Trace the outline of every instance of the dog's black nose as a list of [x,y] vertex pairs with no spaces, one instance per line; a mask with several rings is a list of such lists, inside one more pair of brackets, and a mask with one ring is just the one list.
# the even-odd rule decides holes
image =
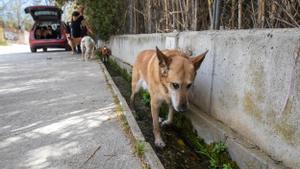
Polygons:
[[178,110],[180,111],[178,112],[183,112],[187,110],[187,104],[185,103],[180,105]]

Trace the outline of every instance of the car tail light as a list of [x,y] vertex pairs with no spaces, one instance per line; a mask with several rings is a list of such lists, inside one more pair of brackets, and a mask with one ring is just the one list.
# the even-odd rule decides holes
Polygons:
[[61,31],[61,39],[66,39],[66,35],[64,31]]
[[30,31],[30,40],[34,40],[35,39],[34,36],[34,31]]

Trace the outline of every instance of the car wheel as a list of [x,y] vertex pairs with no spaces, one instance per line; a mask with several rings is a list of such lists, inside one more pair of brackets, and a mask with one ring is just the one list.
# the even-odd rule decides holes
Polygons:
[[66,51],[71,51],[71,47],[68,46],[66,47],[65,48]]
[[47,48],[43,48],[43,52],[47,52]]
[[38,50],[37,49],[33,47],[29,49],[32,51],[30,52],[34,53]]

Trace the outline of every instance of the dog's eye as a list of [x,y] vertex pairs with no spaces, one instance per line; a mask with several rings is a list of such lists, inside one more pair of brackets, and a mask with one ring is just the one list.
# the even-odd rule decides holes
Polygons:
[[191,83],[187,85],[187,89],[189,89],[190,88],[192,84]]
[[179,84],[177,83],[172,83],[172,85],[174,89],[178,89],[179,88]]

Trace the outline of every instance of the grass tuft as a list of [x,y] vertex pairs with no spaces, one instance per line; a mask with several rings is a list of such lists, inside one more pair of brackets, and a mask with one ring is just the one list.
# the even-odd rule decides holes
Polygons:
[[147,90],[142,90],[141,89],[140,94],[142,98],[142,100],[145,106],[150,106],[150,101],[151,101],[149,92],[145,91]]
[[135,145],[135,149],[137,154],[139,155],[137,156],[143,156],[145,151],[145,143],[142,141],[137,141]]

